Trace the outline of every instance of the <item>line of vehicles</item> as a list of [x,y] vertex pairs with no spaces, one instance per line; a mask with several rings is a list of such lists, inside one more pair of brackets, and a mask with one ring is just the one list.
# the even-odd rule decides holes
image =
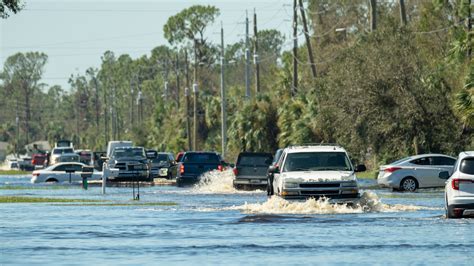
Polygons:
[[[73,148],[71,144],[53,149],[51,159],[55,164],[44,169],[33,172],[32,182],[63,182],[71,179],[71,173],[75,175],[71,180],[80,181],[80,168],[87,165],[95,165],[95,170],[92,175],[92,179],[100,179],[104,177],[113,182],[130,181],[144,181],[151,182],[158,177],[176,180],[177,187],[197,184],[204,173],[211,171],[223,171],[231,167],[234,174],[233,186],[237,189],[266,189],[269,196],[276,195],[286,199],[328,198],[332,203],[354,203],[360,196],[356,173],[366,171],[365,165],[354,166],[346,150],[337,144],[316,144],[294,145],[279,150],[273,155],[269,153],[243,152],[238,155],[235,165],[225,162],[219,153],[207,151],[196,151],[180,152],[175,158],[173,154],[135,146],[131,141],[112,141],[108,143],[107,151],[98,158],[92,152],[88,163],[70,161],[77,152],[70,152]],[[445,187],[446,217],[474,216],[474,152],[462,152],[457,158],[441,154],[427,154],[408,157],[380,167],[376,182],[382,187],[387,187],[397,191],[413,192],[420,188]],[[115,170],[115,174],[107,175]]]

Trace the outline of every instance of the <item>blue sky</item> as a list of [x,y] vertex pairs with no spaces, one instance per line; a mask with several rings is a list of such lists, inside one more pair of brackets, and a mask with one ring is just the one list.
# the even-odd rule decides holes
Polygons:
[[[216,43],[220,42],[219,30],[221,20],[224,26],[226,45],[242,38],[245,33],[245,11],[249,10],[249,19],[252,23],[253,8],[258,12],[258,29],[276,28],[281,31],[288,39],[291,32],[291,21],[292,1],[284,0],[253,0],[210,0],[206,1],[198,0],[166,0],[144,1],[123,0],[119,1],[105,0],[100,1],[82,0],[60,0],[54,1],[36,0],[34,1],[24,1],[26,5],[25,10],[4,20],[0,20],[1,32],[0,60],[2,67],[6,58],[18,52],[39,51],[46,53],[49,57],[43,77],[43,81],[49,85],[59,84],[65,89],[69,88],[67,81],[70,74],[83,74],[88,67],[98,67],[100,63],[100,58],[104,51],[110,50],[118,54],[126,53],[135,58],[149,53],[152,48],[167,43],[163,36],[163,26],[169,17],[194,4],[214,5],[220,9],[221,13],[215,24],[208,29],[207,36],[210,40]],[[288,41],[286,49],[292,45]]]

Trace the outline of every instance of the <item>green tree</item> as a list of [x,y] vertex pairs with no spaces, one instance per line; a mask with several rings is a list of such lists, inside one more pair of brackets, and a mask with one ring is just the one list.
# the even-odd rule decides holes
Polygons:
[[8,18],[11,12],[15,14],[21,10],[24,6],[21,1],[22,0],[1,0],[0,3],[0,17],[4,19]]

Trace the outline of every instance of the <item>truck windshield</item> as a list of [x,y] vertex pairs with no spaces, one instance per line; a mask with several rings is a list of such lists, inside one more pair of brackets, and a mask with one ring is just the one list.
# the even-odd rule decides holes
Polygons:
[[185,155],[182,161],[186,163],[186,162],[195,163],[212,163],[219,164],[220,162],[219,158],[217,154],[209,153],[188,153],[190,154],[185,154]]
[[351,171],[352,169],[351,165],[349,160],[344,152],[302,152],[300,153],[288,153],[284,165],[283,170],[284,172],[299,171]]
[[243,154],[239,156],[238,160],[237,165],[242,166],[260,166],[267,167],[271,164],[272,160],[272,156],[268,154],[269,155],[263,154]]
[[143,149],[115,149],[113,153],[113,157],[116,158],[135,157],[145,158],[145,154]]
[[167,162],[169,157],[167,156],[169,155],[163,154],[158,154],[158,156],[154,159],[153,160],[154,163],[163,162],[161,161],[166,162]]
[[62,154],[69,153],[73,153],[73,149],[72,148],[68,149],[67,148],[65,149],[55,149],[53,150],[53,154]]

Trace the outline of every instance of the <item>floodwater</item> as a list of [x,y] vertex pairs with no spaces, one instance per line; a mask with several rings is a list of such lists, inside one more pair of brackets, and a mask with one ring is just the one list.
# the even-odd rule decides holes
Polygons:
[[[203,264],[233,265],[250,264],[264,265],[273,264],[442,264],[472,265],[474,257],[474,219],[444,219],[443,189],[424,190],[414,193],[395,193],[388,190],[376,189],[374,180],[361,180],[364,195],[359,203],[351,207],[313,200],[289,202],[276,197],[268,198],[264,191],[242,192],[234,190],[231,185],[231,172],[209,174],[204,182],[197,187],[181,188],[170,186],[159,186],[140,188],[140,203],[153,202],[168,202],[176,205],[120,205],[68,203],[28,203],[0,204],[0,264],[93,264],[184,264],[188,265]],[[2,177],[0,179],[0,195],[12,195],[103,200],[109,203],[135,203],[132,199],[132,188],[107,188],[107,195],[101,195],[101,187],[90,187],[86,191],[77,186],[29,185],[29,177]]]

